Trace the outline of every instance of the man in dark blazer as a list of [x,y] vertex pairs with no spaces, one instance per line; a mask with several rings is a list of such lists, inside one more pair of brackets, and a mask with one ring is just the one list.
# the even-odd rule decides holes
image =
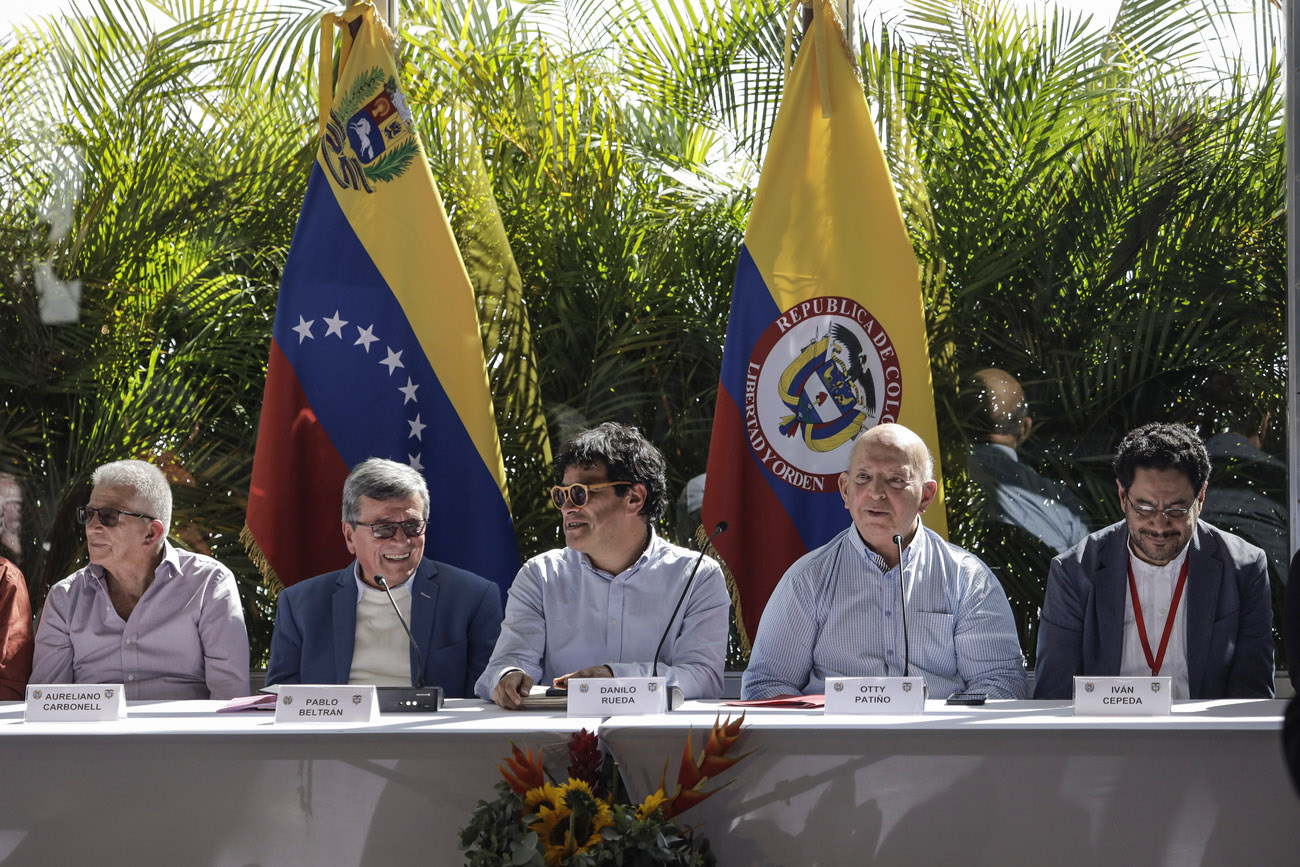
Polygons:
[[318,576],[285,589],[279,596],[266,683],[413,685],[417,675],[417,657],[392,606],[402,609],[423,661],[423,685],[441,686],[448,697],[469,697],[494,648],[502,617],[500,594],[494,583],[467,571],[422,557],[429,505],[428,492],[422,475],[404,464],[373,458],[357,466],[345,481],[342,528],[346,544],[357,560],[344,569]]
[[1270,591],[1264,551],[1199,519],[1209,475],[1209,459],[1201,439],[1184,425],[1150,424],[1130,432],[1120,444],[1114,463],[1124,521],[1092,534],[1051,564],[1038,635],[1034,698],[1072,698],[1074,676],[1146,676],[1157,674],[1173,677],[1173,698],[1272,697],[1274,669]]

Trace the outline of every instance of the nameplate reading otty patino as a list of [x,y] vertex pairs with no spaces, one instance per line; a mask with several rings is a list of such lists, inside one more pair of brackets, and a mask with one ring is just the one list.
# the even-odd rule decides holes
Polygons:
[[1074,681],[1074,715],[1167,715],[1171,713],[1172,697],[1172,678],[1166,677],[1089,677],[1075,676]]
[[123,684],[96,684],[76,685],[54,684],[28,684],[26,692],[25,721],[103,721],[123,719],[127,716]]
[[275,718],[275,723],[316,723],[371,722],[379,720],[379,713],[376,690],[373,685],[360,686],[328,685],[293,685],[283,684],[278,687]]
[[568,681],[568,700],[567,711],[569,716],[609,716],[631,714],[654,714],[665,713],[668,709],[666,677],[646,678],[612,678],[572,679]]
[[832,678],[826,680],[824,712],[828,714],[920,714],[924,712],[927,689],[923,677],[855,677],[851,678]]

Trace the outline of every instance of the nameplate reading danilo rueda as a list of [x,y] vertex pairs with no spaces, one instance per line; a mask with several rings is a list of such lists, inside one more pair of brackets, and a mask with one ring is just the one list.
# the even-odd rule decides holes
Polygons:
[[1172,677],[1093,677],[1075,676],[1074,681],[1074,715],[1167,715],[1171,713],[1172,697]]
[[857,677],[827,679],[825,683],[825,714],[922,714],[925,708],[926,686],[922,677]]
[[652,714],[665,713],[668,709],[666,677],[645,678],[610,678],[572,679],[568,681],[568,716],[609,716],[631,714]]
[[89,684],[77,685],[55,684],[29,684],[26,691],[25,721],[102,721],[123,719],[127,716],[123,684]]
[[311,685],[295,685],[283,684],[278,687],[275,723],[334,723],[376,721],[380,718],[375,686]]

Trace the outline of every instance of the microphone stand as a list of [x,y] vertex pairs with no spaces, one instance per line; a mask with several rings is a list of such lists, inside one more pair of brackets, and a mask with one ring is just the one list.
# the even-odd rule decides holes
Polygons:
[[904,677],[909,677],[910,651],[908,638],[904,573],[904,552],[901,534],[896,534],[892,537],[898,549],[899,559],[899,580],[901,609],[904,643]]
[[657,668],[661,652],[673,622],[684,601],[691,587],[697,571],[702,562],[706,550],[719,535],[726,531],[728,525],[726,521],[719,521],[714,532],[701,547],[699,554],[686,584],[665,629],[657,648],[652,667],[652,676],[657,677]]

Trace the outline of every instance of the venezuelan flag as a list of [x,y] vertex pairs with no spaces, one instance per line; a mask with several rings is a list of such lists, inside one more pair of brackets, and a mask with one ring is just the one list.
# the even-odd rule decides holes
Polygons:
[[[731,529],[714,543],[730,574],[743,632],[753,635],[767,599],[785,570],[800,556],[824,543],[850,523],[837,484],[857,435],[877,424],[897,421],[918,433],[938,456],[938,437],[918,267],[857,71],[833,3],[814,0],[812,21],[785,86],[744,239],[735,279],[712,436],[702,517],[706,529],[725,519]],[[947,535],[941,499],[925,513],[929,527]]]
[[[283,275],[275,321],[244,538],[269,579],[286,585],[344,566],[350,559],[340,533],[342,483],[351,467],[372,456],[408,463],[426,476],[432,501],[425,555],[478,573],[507,588],[519,565],[473,292],[396,74],[387,30],[368,1],[322,19],[321,141]],[[333,28],[343,30],[337,86],[332,88]]]

